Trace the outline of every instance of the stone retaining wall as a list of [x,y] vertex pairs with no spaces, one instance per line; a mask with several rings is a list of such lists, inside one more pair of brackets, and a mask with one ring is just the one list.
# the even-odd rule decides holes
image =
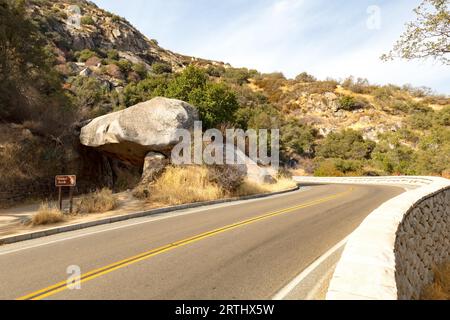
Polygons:
[[396,263],[396,280],[399,299],[419,299],[422,289],[427,285],[433,282],[433,266],[438,265],[450,260],[450,187],[417,203],[407,214],[404,218],[397,232],[397,236],[395,245]]
[[296,180],[301,183],[375,184],[380,185],[407,186],[415,188],[385,203],[368,216],[350,237],[343,254],[337,266],[328,290],[327,299],[331,300],[378,299],[390,300],[403,299],[418,299],[423,288],[433,280],[432,267],[450,259],[450,180],[434,177],[397,177],[325,178],[297,177]]

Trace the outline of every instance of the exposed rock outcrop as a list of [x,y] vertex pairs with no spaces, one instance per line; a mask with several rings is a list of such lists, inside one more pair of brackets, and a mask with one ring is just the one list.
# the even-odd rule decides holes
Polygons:
[[165,167],[169,164],[169,160],[161,153],[149,152],[145,158],[142,177],[140,184],[146,185],[156,180],[162,173]]
[[177,134],[177,129],[186,129],[190,130],[194,127],[194,123],[198,118],[198,112],[194,107],[183,101],[158,97],[146,102],[141,103],[121,111],[109,114],[95,119],[81,129],[80,140],[83,145],[96,148],[121,160],[127,162],[137,165],[143,165],[146,155],[150,152],[158,152],[169,155],[172,149],[179,141]]

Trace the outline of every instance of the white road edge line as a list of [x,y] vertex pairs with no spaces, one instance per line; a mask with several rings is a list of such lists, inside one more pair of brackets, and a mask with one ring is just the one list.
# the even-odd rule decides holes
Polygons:
[[337,244],[319,258],[303,271],[288,284],[275,295],[271,300],[283,300],[307,277],[319,266],[327,259],[346,244],[350,236],[349,236]]
[[315,300],[315,299],[325,283],[329,277],[333,275],[336,267],[337,266],[337,262],[336,264],[334,264],[332,268],[323,275],[317,282],[310,291],[305,298],[305,300],[310,300],[308,301]]
[[[130,222],[135,219],[126,220],[118,222],[124,224],[113,227],[113,224],[101,225],[92,227],[92,228],[99,227],[104,229],[94,231],[90,228],[71,231],[64,233],[56,234],[52,236],[63,236],[62,238],[36,244],[26,245],[28,241],[32,242],[37,240],[44,239],[44,238],[31,239],[23,242],[19,242],[14,244],[5,245],[4,250],[6,246],[10,246],[24,244],[24,246],[19,248],[2,251],[2,247],[0,247],[0,256],[35,248],[84,237],[97,234],[140,225],[162,220],[170,219],[182,216],[190,215],[220,208],[236,206],[243,204],[281,197],[288,195],[292,195],[293,193],[276,195],[258,199],[242,200],[227,203],[212,205],[204,207],[185,209],[179,211],[162,213],[161,215],[150,216],[138,218],[139,220],[135,222]],[[294,192],[302,193],[311,189],[310,187],[305,187]],[[71,232],[82,232],[81,234],[63,237],[65,236],[63,235]]]

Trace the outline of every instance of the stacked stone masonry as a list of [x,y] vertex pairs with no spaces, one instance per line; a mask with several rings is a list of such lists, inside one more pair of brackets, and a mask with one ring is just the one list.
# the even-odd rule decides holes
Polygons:
[[388,201],[372,212],[350,236],[330,283],[327,295],[327,300],[353,300],[357,299],[368,300],[409,300],[419,299],[423,288],[433,281],[433,267],[450,260],[450,180],[436,177],[393,177],[329,178],[295,177],[299,183],[366,184],[400,186],[405,188],[406,192]]
[[413,209],[409,211],[401,224],[398,231],[395,245],[396,263],[396,280],[399,299],[420,299],[421,289],[433,282],[433,267],[441,264],[450,260],[450,189],[446,189],[426,199],[415,205]]

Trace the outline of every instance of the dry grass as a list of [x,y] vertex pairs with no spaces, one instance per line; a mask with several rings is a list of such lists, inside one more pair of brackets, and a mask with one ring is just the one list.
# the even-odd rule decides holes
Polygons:
[[448,262],[434,269],[435,278],[433,283],[424,289],[423,294],[422,292],[421,300],[450,300],[450,262]]
[[276,183],[272,184],[259,184],[246,180],[239,188],[236,192],[235,196],[246,196],[250,195],[259,194],[269,193],[287,190],[294,188],[297,184],[291,179],[285,178],[280,178]]
[[65,217],[62,212],[58,209],[54,207],[52,207],[47,203],[42,203],[38,211],[35,215],[32,216],[31,223],[34,226],[47,225],[61,222],[65,221]]
[[168,167],[160,178],[151,186],[149,199],[154,202],[159,202],[165,204],[175,205],[189,203],[216,200],[224,197],[224,193],[220,187],[215,183],[210,181],[209,176],[209,172],[206,167],[194,166],[189,166],[185,167]]
[[133,196],[142,199],[146,199],[151,202],[166,205],[177,205],[197,202],[210,201],[227,198],[267,193],[285,190],[295,187],[296,183],[292,180],[287,178],[280,178],[276,184],[258,184],[245,180],[236,188],[228,190],[214,179],[215,175],[211,175],[211,168],[204,166],[193,166],[177,167],[173,166],[167,168],[160,178],[150,186],[140,186],[134,190]]
[[105,188],[103,189],[84,196],[79,199],[76,208],[75,212],[80,214],[99,213],[107,212],[116,208],[118,204],[117,200],[114,196],[111,190]]

